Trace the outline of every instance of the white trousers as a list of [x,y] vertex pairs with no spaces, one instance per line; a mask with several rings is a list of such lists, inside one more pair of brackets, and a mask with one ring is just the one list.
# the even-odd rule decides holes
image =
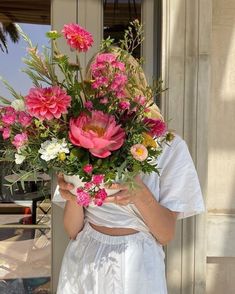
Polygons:
[[151,235],[141,232],[126,236],[111,236],[100,233],[95,230],[86,222],[83,230],[77,236],[75,240],[71,240],[65,252],[63,259],[57,291],[57,294],[153,294],[166,294],[167,292],[165,277],[164,253],[161,247]]

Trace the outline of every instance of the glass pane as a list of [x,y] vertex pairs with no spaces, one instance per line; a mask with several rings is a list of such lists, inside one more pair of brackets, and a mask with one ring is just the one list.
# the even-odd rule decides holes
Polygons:
[[[124,32],[127,28],[130,22],[136,19],[141,20],[141,0],[103,0],[103,34],[105,39],[109,36],[117,42],[123,38]],[[141,51],[140,45],[135,51],[133,55],[140,59]]]
[[[25,294],[28,293],[50,293],[50,270],[51,265],[50,261],[51,241],[50,233],[51,221],[50,214],[51,210],[50,195],[50,182],[48,177],[37,183],[30,181],[26,182],[24,188],[18,183],[13,186],[13,194],[5,185],[7,176],[14,177],[11,166],[7,163],[0,163],[0,250],[1,254],[0,265],[0,294],[11,293]],[[16,43],[13,42],[11,36],[14,29],[14,23],[19,24],[23,31],[29,36],[33,43],[41,49],[42,45],[50,46],[45,35],[46,32],[51,29],[50,22],[50,1],[46,0],[35,0],[32,6],[32,1],[28,0],[10,0],[0,2],[0,30],[5,33],[7,49],[0,39],[0,75],[12,85],[15,90],[23,95],[27,94],[32,85],[30,80],[25,73],[20,70],[25,67],[22,59],[26,54],[26,44],[22,38]],[[9,100],[13,99],[8,91],[0,80],[0,95]],[[7,30],[5,30],[7,24],[11,23]]]

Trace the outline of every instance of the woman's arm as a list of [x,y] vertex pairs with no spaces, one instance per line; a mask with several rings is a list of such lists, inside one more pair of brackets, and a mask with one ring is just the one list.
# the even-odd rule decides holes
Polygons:
[[136,206],[153,236],[163,245],[165,245],[173,239],[174,235],[177,216],[177,212],[171,211],[158,203],[150,191],[140,178],[141,177],[137,177],[136,180],[138,186],[135,190],[131,191],[126,186],[117,184],[113,184],[110,188],[116,189],[120,189],[121,191],[107,198],[106,197],[106,202],[111,202],[115,203],[119,205],[126,205],[132,202]]
[[170,242],[173,238],[175,233],[175,228],[177,216],[178,212],[174,212],[163,206],[158,203],[150,191],[145,187],[148,191],[147,191],[140,197],[136,197],[136,200],[133,202],[139,211],[143,218],[150,231],[160,244],[165,245]]
[[61,195],[66,201],[63,220],[64,220],[64,227],[66,231],[71,239],[75,239],[78,233],[82,230],[84,222],[84,214],[83,207],[79,206],[76,202],[76,197],[68,191],[72,189],[73,189],[73,185],[65,182],[64,179],[63,175],[59,175],[58,178],[58,184],[60,188],[59,190]]

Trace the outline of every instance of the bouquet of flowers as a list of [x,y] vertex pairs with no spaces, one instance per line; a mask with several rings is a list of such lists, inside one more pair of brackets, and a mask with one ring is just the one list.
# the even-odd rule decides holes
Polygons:
[[[155,84],[151,88],[147,83],[141,65],[141,61],[136,59],[132,56],[133,50],[142,42],[142,26],[135,20],[126,32],[124,38],[120,43],[120,47],[113,46],[113,41],[109,38],[102,42],[100,52],[95,55],[88,65],[84,76],[79,61],[79,55],[89,50],[93,43],[93,36],[78,24],[65,24],[61,33],[54,31],[47,32],[47,36],[53,43],[52,50],[45,48],[41,54],[25,34],[21,33],[28,45],[27,56],[24,60],[27,67],[23,70],[31,78],[33,85],[26,96],[19,95],[5,80],[4,82],[16,100],[11,103],[6,99],[1,97],[4,104],[0,109],[0,129],[3,140],[1,151],[2,160],[13,162],[22,180],[26,180],[28,176],[41,172],[49,173],[53,171],[62,173],[66,175],[77,175],[83,183],[76,190],[78,205],[88,206],[91,202],[101,206],[108,193],[102,186],[118,180],[133,185],[133,179],[137,174],[144,173],[158,172],[157,159],[162,151],[162,143],[171,141],[173,134],[169,132],[159,112],[154,112],[157,107],[153,101],[154,95],[162,91],[161,84]],[[67,43],[77,56],[77,63],[71,63],[67,55],[63,54],[58,48],[57,39],[62,37],[66,39]],[[133,39],[133,29],[136,33]],[[158,118],[153,114],[158,113]]]

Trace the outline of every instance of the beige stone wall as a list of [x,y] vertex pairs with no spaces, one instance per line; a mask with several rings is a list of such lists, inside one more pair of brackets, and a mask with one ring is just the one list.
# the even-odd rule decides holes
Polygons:
[[212,71],[212,79],[211,98],[209,106],[209,126],[208,141],[209,145],[208,178],[208,193],[207,197],[208,217],[207,225],[208,229],[207,253],[208,257],[207,268],[207,294],[213,294],[225,293],[227,294],[234,293],[235,285],[235,200],[235,0],[213,0],[212,33],[212,57],[211,61]]

